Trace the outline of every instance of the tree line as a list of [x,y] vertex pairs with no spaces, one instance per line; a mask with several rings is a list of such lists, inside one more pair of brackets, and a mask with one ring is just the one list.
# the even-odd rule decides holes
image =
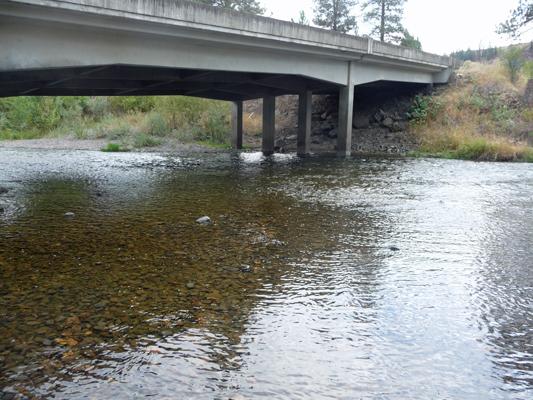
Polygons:
[[475,62],[486,61],[491,60],[494,56],[498,54],[498,49],[495,47],[490,47],[486,49],[473,50],[469,48],[466,50],[458,50],[450,54],[450,56],[464,61],[471,61]]
[[[403,8],[407,0],[364,0],[361,7],[363,21],[371,26],[371,31],[369,35],[364,35],[386,42],[399,44],[403,46],[421,50],[422,46],[419,39],[414,37],[402,26]],[[359,4],[359,0],[314,0],[314,17],[312,21],[316,26],[342,33],[349,33],[358,34],[357,17],[355,13],[355,7]],[[266,12],[258,0],[192,0],[198,3],[262,15]],[[302,10],[297,21],[293,19],[290,21],[310,26],[310,22]]]

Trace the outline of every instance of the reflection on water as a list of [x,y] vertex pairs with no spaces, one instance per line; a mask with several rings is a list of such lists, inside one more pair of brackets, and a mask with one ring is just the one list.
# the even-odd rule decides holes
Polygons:
[[[5,210],[0,216],[0,399],[13,397],[123,399],[135,397],[218,399],[241,398],[531,398],[533,337],[531,250],[533,194],[533,167],[525,164],[488,164],[435,160],[297,158],[291,155],[229,154],[181,157],[149,154],[109,154],[85,152],[0,151],[0,202]],[[201,226],[194,221],[207,214],[212,223]],[[74,220],[62,217],[67,210],[76,214]]]

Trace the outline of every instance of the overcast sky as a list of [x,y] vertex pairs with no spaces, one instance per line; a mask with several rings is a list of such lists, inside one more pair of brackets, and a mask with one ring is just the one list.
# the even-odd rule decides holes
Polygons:
[[[481,41],[483,47],[487,48],[490,44],[498,46],[504,46],[514,43],[494,33],[497,24],[508,18],[511,10],[517,7],[519,0],[449,0],[445,1],[431,0],[408,0],[404,9],[404,26],[414,36],[420,39],[423,50],[441,55],[450,53],[455,50],[478,49]],[[289,21],[293,18],[298,20],[300,10],[304,10],[308,19],[312,20],[314,4],[313,0],[260,0],[262,5],[267,8],[266,16]],[[520,43],[528,42],[533,40],[533,30],[522,36]],[[359,35],[369,33],[370,29],[359,22]],[[360,8],[356,6],[355,15],[360,14]]]

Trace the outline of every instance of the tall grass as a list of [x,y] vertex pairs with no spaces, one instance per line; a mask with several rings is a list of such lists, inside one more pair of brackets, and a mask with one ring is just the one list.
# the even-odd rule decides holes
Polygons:
[[526,81],[521,78],[514,86],[499,65],[482,64],[467,62],[459,72],[465,76],[459,87],[450,87],[433,95],[415,99],[413,110],[425,109],[420,118],[413,118],[411,132],[419,143],[419,149],[422,153],[438,155],[445,157],[473,160],[486,160],[499,161],[518,160],[531,161],[533,152],[524,139],[516,139],[521,137],[520,129],[529,117],[533,120],[533,111],[521,110],[518,101],[525,87]]

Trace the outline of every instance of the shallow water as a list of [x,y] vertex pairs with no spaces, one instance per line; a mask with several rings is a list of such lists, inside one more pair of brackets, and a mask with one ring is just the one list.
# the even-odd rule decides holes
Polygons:
[[[533,248],[533,166],[529,164],[499,164],[441,160],[354,158],[347,160],[314,157],[302,160],[290,154],[265,157],[257,153],[182,156],[68,151],[0,150],[0,231],[0,394],[55,399],[129,399],[136,396],[158,399],[300,398],[467,399],[533,399]],[[212,223],[199,225],[194,220],[207,214]],[[74,219],[63,218],[64,212],[75,212]]]

